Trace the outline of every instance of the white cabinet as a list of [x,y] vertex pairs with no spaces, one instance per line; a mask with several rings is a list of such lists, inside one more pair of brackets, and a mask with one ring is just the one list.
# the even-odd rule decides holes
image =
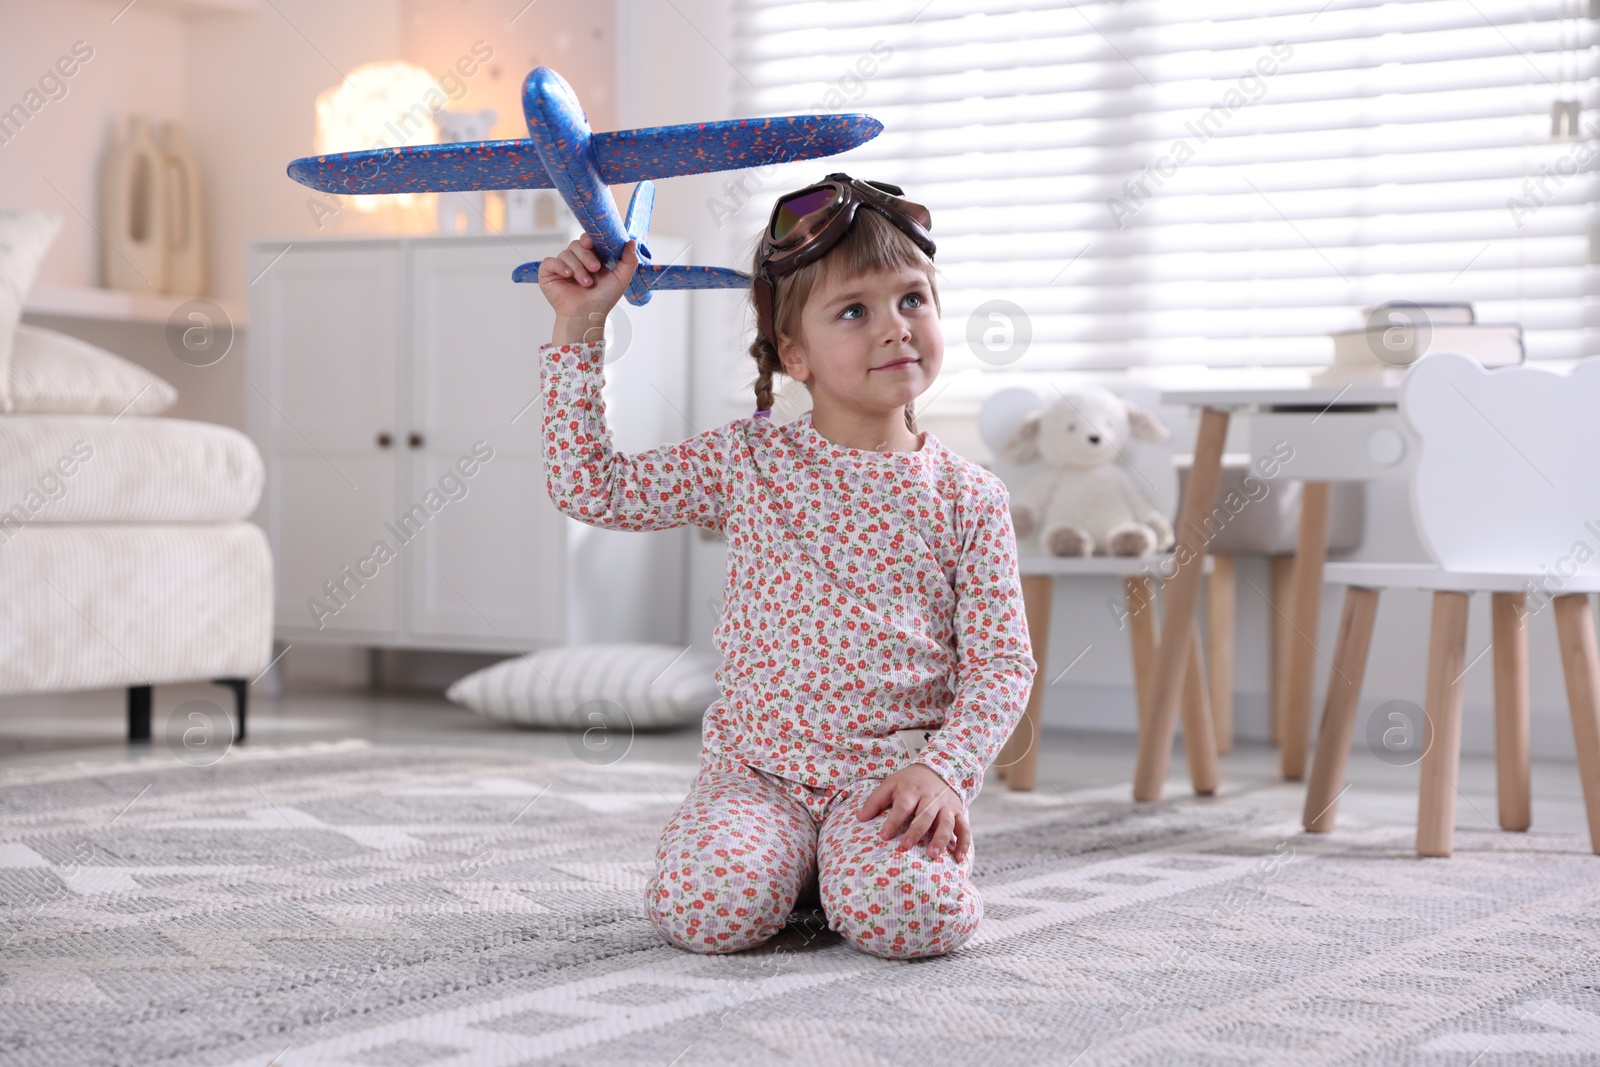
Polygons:
[[[544,477],[538,347],[550,339],[554,315],[536,285],[512,283],[511,272],[520,263],[556,254],[567,244],[561,238],[490,235],[257,242],[251,248],[250,429],[267,463],[267,484],[258,518],[274,548],[278,639],[510,653],[579,640],[674,640],[682,618],[681,580],[643,589],[637,576],[681,574],[686,541],[677,537],[592,530],[560,514],[551,502]],[[620,304],[629,320],[628,384],[608,380],[605,396],[617,448],[636,450],[689,435],[669,409],[687,408],[687,307],[682,294],[661,293],[642,309]],[[596,534],[606,540],[604,568],[580,565]],[[651,249],[663,263],[683,248],[682,241],[654,236]]]

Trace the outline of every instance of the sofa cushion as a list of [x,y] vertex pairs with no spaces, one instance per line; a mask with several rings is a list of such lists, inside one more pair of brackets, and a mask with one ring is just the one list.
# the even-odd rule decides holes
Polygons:
[[673,645],[645,643],[619,643],[570,646],[545,650],[497,663],[456,681],[447,689],[446,698],[485,716],[529,726],[579,730],[600,726],[610,729],[653,729],[696,722],[719,695],[715,676],[721,657]]
[[134,415],[157,415],[169,409],[179,397],[173,386],[156,375],[108,351],[65,334],[21,323],[16,327],[9,373],[10,410],[15,413]]
[[61,229],[63,217],[57,214],[30,210],[0,210],[0,413],[11,410],[7,382],[14,335],[28,294],[32,288],[40,264]]
[[161,417],[13,414],[0,416],[0,536],[26,525],[98,522],[204,522],[246,519],[257,507],[264,482],[264,467],[258,451],[249,437],[230,427]]
[[31,525],[18,531],[0,530],[0,694],[48,692],[232,678],[256,679],[272,658],[273,611],[272,557],[264,531],[249,522],[168,525],[154,524]]

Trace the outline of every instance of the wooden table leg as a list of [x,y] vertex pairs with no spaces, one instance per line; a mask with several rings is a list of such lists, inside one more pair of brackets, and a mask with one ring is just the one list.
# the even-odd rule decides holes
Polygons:
[[1146,727],[1141,733],[1133,789],[1135,801],[1159,801],[1169,767],[1182,682],[1189,657],[1206,551],[1212,530],[1210,515],[1215,507],[1229,414],[1225,409],[1206,408],[1201,410],[1194,457],[1176,532],[1173,561],[1177,572],[1163,585],[1164,606],[1161,634],[1147,698],[1149,707],[1140,716]]
[[1328,681],[1328,686],[1301,823],[1308,832],[1327,832],[1334,828],[1370,646],[1379,595],[1379,590],[1350,586],[1346,591],[1333,665]]
[[1233,679],[1236,595],[1235,560],[1232,555],[1213,555],[1213,571],[1207,583],[1207,662],[1209,679],[1210,709],[1215,732],[1215,748],[1220,755],[1231,751],[1233,735]]
[[1290,613],[1292,629],[1288,639],[1285,706],[1281,723],[1281,773],[1286,780],[1298,780],[1304,777],[1311,721],[1318,623],[1327,540],[1328,482],[1306,481],[1302,487],[1302,503]]
[[1191,632],[1181,704],[1186,755],[1193,789],[1197,795],[1209,796],[1215,793],[1218,783],[1216,739],[1200,652],[1198,628]]
[[[1416,849],[1420,856],[1448,857],[1452,854],[1455,806],[1459,769],[1460,732],[1469,594],[1451,590],[1435,590],[1433,600],[1425,706],[1425,749],[1421,763]],[[1431,744],[1426,735],[1431,724]]]
[[1294,569],[1294,555],[1279,555],[1270,556],[1270,594],[1271,598],[1269,703],[1268,714],[1270,740],[1281,745],[1283,709],[1286,703],[1285,691],[1289,622],[1292,617],[1292,589]]
[[1597,656],[1595,629],[1587,593],[1554,597],[1556,620],[1573,727],[1577,760],[1593,851],[1600,855],[1600,660]]
[[1497,592],[1492,595],[1492,634],[1495,704],[1495,746],[1499,826],[1508,831],[1526,831],[1531,823],[1530,770],[1530,718],[1527,629],[1524,621],[1526,594],[1521,592]]
[[1027,791],[1035,788],[1043,703],[1049,682],[1046,667],[1051,608],[1054,594],[1055,578],[1050,575],[1029,575],[1022,578],[1025,615],[1031,648],[1037,669],[1024,714],[998,757],[999,772],[1012,791]]
[[1133,687],[1140,736],[1145,730],[1144,716],[1147,711],[1146,699],[1150,678],[1154,668],[1157,644],[1157,617],[1154,580],[1147,576],[1129,576],[1124,579],[1127,620],[1130,638],[1134,678]]

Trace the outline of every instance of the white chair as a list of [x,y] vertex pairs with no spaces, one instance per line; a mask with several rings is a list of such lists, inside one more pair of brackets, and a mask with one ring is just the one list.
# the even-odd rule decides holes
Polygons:
[[1323,580],[1348,586],[1303,815],[1305,830],[1324,833],[1334,827],[1380,590],[1405,587],[1434,591],[1424,714],[1431,740],[1422,756],[1416,848],[1419,855],[1446,857],[1452,852],[1469,597],[1477,590],[1492,593],[1499,821],[1506,830],[1525,830],[1530,823],[1526,616],[1553,603],[1592,847],[1600,854],[1600,670],[1588,595],[1600,590],[1600,438],[1600,360],[1583,360],[1568,374],[1526,365],[1487,370],[1463,355],[1439,352],[1411,366],[1402,384],[1400,409],[1420,451],[1411,488],[1413,515],[1432,564],[1327,563]]
[[[1038,747],[1044,695],[1050,681],[1047,668],[1050,616],[1057,578],[1122,577],[1126,614],[1133,659],[1133,686],[1141,723],[1145,714],[1145,683],[1153,668],[1159,631],[1155,597],[1162,575],[1174,572],[1172,552],[1136,557],[1059,557],[1043,552],[1036,534],[1018,539],[1019,562],[1030,641],[1038,669],[1024,716],[996,761],[997,772],[1012,790],[1030,790],[1036,786]],[[1183,734],[1193,789],[1199,795],[1213,795],[1218,785],[1217,745],[1198,640],[1191,642],[1182,696]],[[1006,461],[1003,448],[1025,415],[1048,402],[1030,389],[1008,387],[988,397],[980,414],[980,433],[996,459],[986,465],[1012,489],[1019,489],[1037,469],[1037,463],[1017,464]],[[1170,514],[1174,510],[1170,501],[1175,481],[1169,447],[1149,443],[1131,451],[1127,458],[1152,487],[1152,504]],[[1153,399],[1124,392],[1125,397],[1153,411]],[[1210,573],[1214,561],[1207,555],[1203,573]]]

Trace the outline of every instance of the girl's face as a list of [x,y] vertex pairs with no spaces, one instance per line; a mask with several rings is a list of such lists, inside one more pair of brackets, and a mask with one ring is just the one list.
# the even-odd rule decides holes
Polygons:
[[778,351],[787,372],[795,380],[808,383],[814,407],[827,406],[870,418],[898,411],[930,387],[942,365],[943,341],[928,277],[921,269],[906,267],[891,271],[876,271],[848,278],[829,270],[813,288],[801,313],[800,338],[779,337]]

